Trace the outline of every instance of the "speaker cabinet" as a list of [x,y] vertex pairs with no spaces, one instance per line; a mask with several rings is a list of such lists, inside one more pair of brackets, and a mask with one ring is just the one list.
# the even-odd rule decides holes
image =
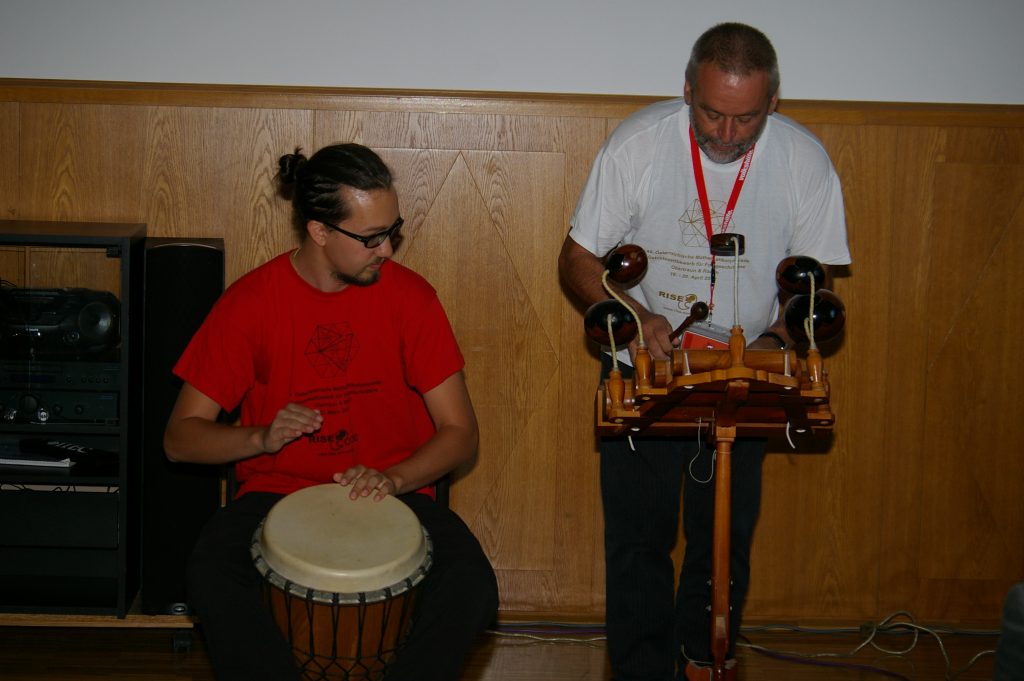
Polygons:
[[222,239],[147,238],[145,246],[144,303],[142,476],[141,575],[141,606],[144,614],[186,614],[190,612],[185,591],[185,573],[186,563],[200,529],[219,505],[221,466],[170,463],[163,448],[163,434],[182,382],[171,373],[174,365],[224,288],[224,255]]

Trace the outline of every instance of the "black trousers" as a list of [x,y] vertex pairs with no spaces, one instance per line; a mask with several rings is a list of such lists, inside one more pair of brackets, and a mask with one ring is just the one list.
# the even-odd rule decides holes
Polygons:
[[[265,493],[248,493],[217,512],[201,533],[188,565],[189,600],[199,617],[214,670],[219,681],[282,681],[300,678],[289,646],[276,624],[262,598],[263,578],[253,564],[249,548],[254,531],[281,495]],[[477,635],[494,622],[498,601],[495,573],[475,537],[457,515],[421,493],[397,497],[411,508],[431,537],[434,551],[432,568],[418,588],[418,602],[412,630],[406,646],[388,672],[387,681],[455,681]]]
[[1000,637],[998,642],[995,656],[993,681],[1024,681],[1024,582],[1019,582],[1012,586],[1004,602]]
[[[673,681],[676,676],[682,648],[687,658],[701,662],[710,662],[711,561],[713,549],[714,491],[713,446],[695,439],[633,438],[632,447],[626,438],[602,438],[600,443],[602,500],[604,512],[606,571],[606,621],[610,664],[616,681]],[[762,465],[766,442],[753,439],[737,439],[732,450],[731,467],[730,656],[733,652],[749,583],[751,546],[760,506]],[[681,500],[686,544],[678,591],[674,591],[675,570],[670,555],[677,539]],[[624,376],[630,367],[622,366]]]

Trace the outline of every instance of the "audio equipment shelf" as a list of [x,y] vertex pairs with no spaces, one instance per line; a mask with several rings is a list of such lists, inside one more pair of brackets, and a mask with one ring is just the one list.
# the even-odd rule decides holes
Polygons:
[[184,614],[172,615],[150,614],[142,612],[141,597],[136,597],[124,617],[116,617],[84,613],[65,612],[53,613],[36,612],[32,613],[10,613],[0,612],[0,627],[29,628],[92,629],[127,629],[166,630],[170,632],[171,651],[176,652],[186,652],[192,649],[193,641],[193,632],[198,621],[195,616]]
[[30,486],[43,487],[47,485],[64,487],[73,486],[101,486],[116,489],[121,483],[120,474],[115,464],[98,466],[78,463],[69,468],[53,468],[36,466],[8,465],[0,465],[0,479],[5,486]]
[[0,464],[0,612],[66,614],[126,617],[139,589],[139,514],[141,382],[141,297],[146,226],[139,224],[0,220],[0,391],[0,445],[5,453],[18,451],[67,457],[75,463],[68,468]]

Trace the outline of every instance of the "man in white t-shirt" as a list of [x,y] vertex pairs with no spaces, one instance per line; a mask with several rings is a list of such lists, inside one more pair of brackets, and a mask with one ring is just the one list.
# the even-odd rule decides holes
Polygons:
[[[602,256],[619,243],[634,243],[646,249],[650,266],[642,282],[622,293],[637,312],[652,357],[664,358],[674,345],[669,336],[699,300],[711,306],[710,330],[743,326],[752,348],[782,348],[792,342],[781,318],[774,270],[789,255],[811,256],[827,266],[850,263],[840,182],[824,148],[811,133],[776,112],[779,78],[775,49],[759,30],[732,22],[710,28],[695,43],[687,69],[683,98],[656,103],[625,119],[602,146],[581,195],[559,259],[560,272],[567,285],[587,306],[609,297],[601,285]],[[608,648],[615,681],[668,681],[676,677],[678,663],[710,661],[710,572],[713,513],[713,448],[692,439],[651,438],[601,438],[601,480],[605,522]],[[733,449],[730,655],[734,647],[749,580],[751,544],[759,508],[764,441],[739,439]],[[708,245],[713,233],[742,233],[745,252],[738,257],[713,256]],[[677,595],[670,553],[677,531],[682,486],[686,551]],[[635,350],[635,342],[621,358],[628,363]]]

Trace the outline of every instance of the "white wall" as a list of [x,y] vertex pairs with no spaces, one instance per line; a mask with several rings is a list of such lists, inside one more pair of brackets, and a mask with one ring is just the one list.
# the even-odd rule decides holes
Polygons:
[[716,3],[681,0],[0,0],[0,77],[311,86],[675,95],[681,90],[682,72],[692,41],[706,28],[721,20],[743,20],[764,30],[777,46],[783,75],[783,97],[795,99],[854,100],[1024,104],[1024,0],[720,0]]

